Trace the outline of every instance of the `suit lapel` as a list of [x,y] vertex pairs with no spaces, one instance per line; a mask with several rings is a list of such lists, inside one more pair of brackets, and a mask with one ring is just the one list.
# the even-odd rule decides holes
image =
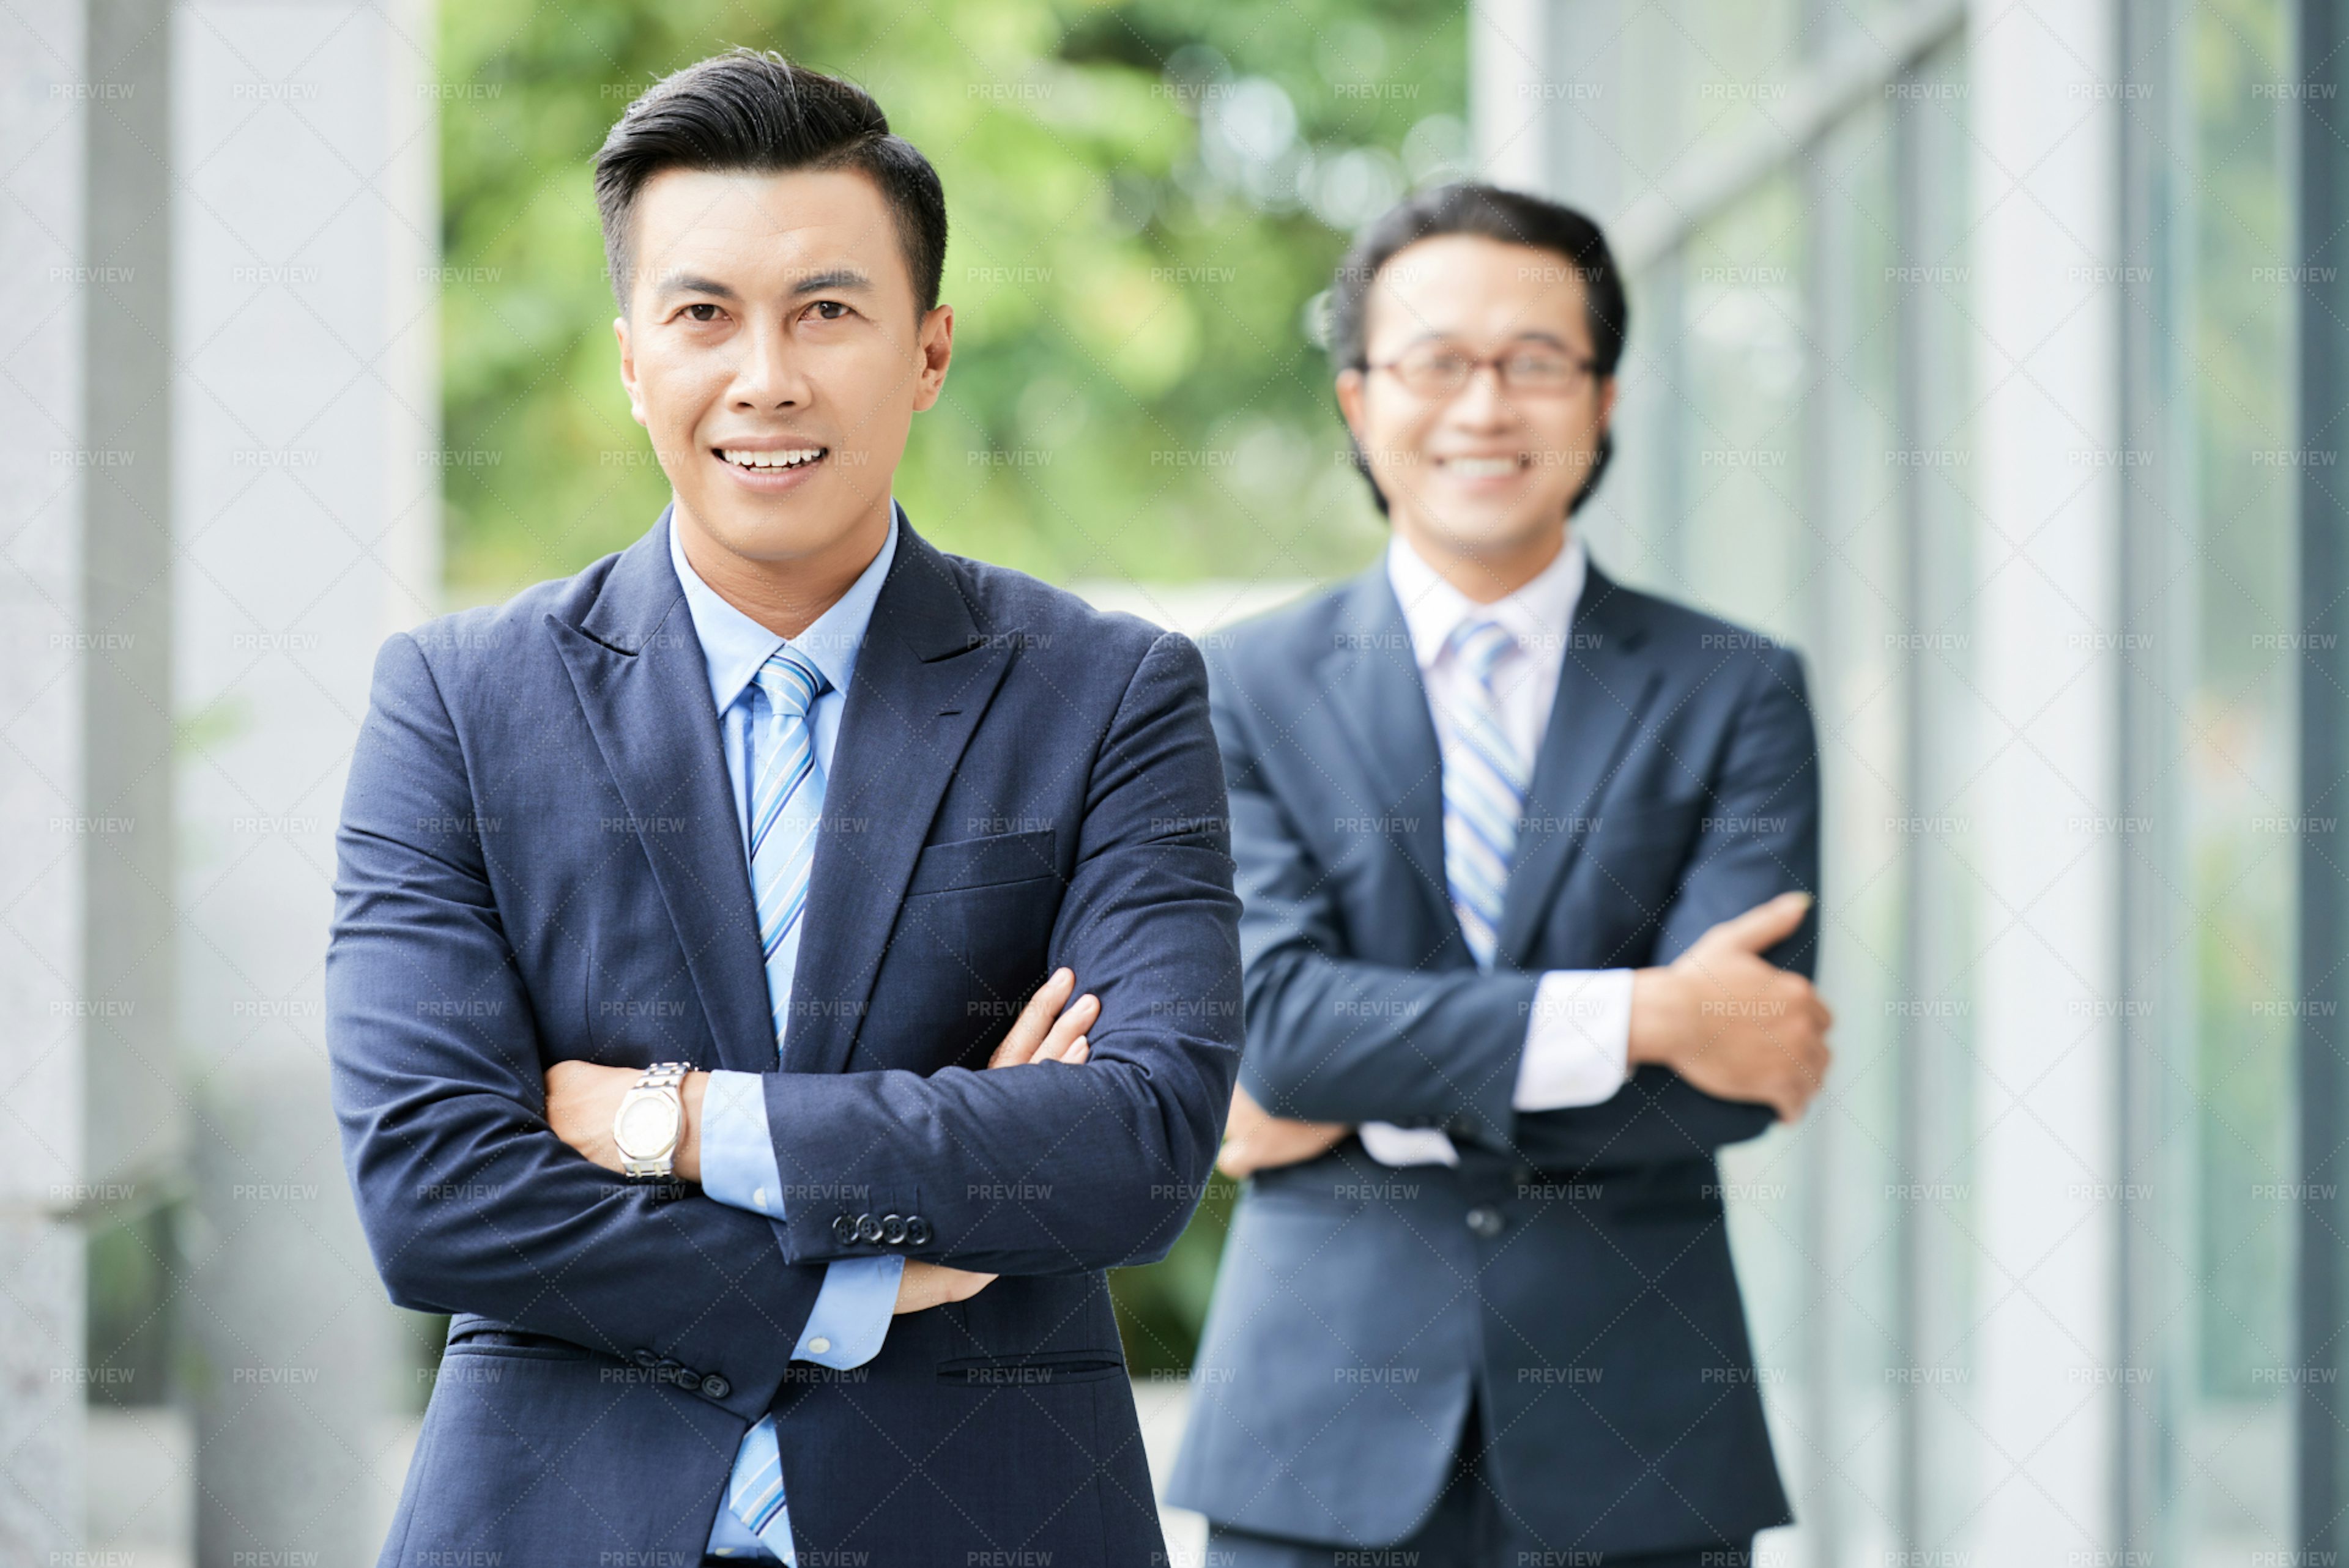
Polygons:
[[899,543],[858,656],[826,783],[823,820],[814,857],[784,1044],[786,1071],[839,1072],[846,1064],[918,852],[970,737],[1010,663],[1013,636],[978,625],[949,562],[902,521]]
[[683,947],[721,1068],[747,1071],[772,1070],[773,1059],[764,975],[739,822],[703,655],[670,560],[667,512],[654,529],[619,557],[596,599],[577,625],[547,619],[595,739],[628,811]]
[[1332,707],[1353,748],[1367,782],[1360,798],[1365,813],[1381,819],[1387,841],[1403,860],[1433,929],[1467,953],[1450,903],[1444,861],[1440,752],[1428,698],[1405,623],[1381,558],[1350,583],[1339,624],[1339,646],[1323,657],[1317,688],[1328,692]]
[[1601,573],[1590,562],[1573,621],[1552,714],[1537,757],[1507,882],[1496,944],[1496,965],[1525,966],[1529,946],[1560,881],[1587,834],[1590,814],[1623,756],[1660,685],[1661,673],[1641,652],[1648,638],[1635,599]]

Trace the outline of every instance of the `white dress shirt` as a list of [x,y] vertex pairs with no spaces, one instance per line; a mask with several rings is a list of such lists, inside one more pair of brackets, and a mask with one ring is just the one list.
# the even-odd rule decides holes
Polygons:
[[[1572,622],[1587,576],[1587,557],[1581,539],[1572,531],[1552,563],[1519,590],[1492,603],[1477,603],[1451,584],[1397,533],[1392,538],[1386,565],[1425,687],[1440,747],[1447,756],[1455,743],[1452,714],[1482,696],[1471,690],[1475,678],[1451,643],[1455,628],[1471,616],[1489,618],[1514,634],[1518,646],[1495,671],[1494,692],[1505,732],[1531,773],[1554,708]],[[1633,975],[1630,969],[1545,972],[1537,988],[1511,1104],[1529,1113],[1599,1103],[1615,1094],[1626,1079]],[[1406,1129],[1369,1121],[1357,1130],[1371,1157],[1390,1165],[1459,1162],[1456,1150],[1442,1129]]]

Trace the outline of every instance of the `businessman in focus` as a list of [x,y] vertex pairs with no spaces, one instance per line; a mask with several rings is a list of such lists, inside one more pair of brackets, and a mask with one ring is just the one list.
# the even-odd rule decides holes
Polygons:
[[1800,1114],[1826,1072],[1828,1013],[1810,988],[1819,827],[1816,746],[1799,659],[1764,638],[1613,582],[1568,523],[1603,470],[1629,309],[1603,235],[1580,214],[1526,196],[1466,184],[1420,192],[1365,231],[1331,291],[1337,397],[1393,538],[1379,562],[1340,588],[1214,639],[1210,675],[1243,899],[1247,1047],[1223,1166],[1247,1177],[1194,1375],[1192,1415],[1168,1501],[1209,1517],[1211,1558],[1226,1568],[1317,1568],[1376,1560],[1450,1568],[1567,1563],[1723,1568],[1748,1562],[1755,1532],[1786,1522],[1724,1229],[1715,1150]]
[[673,489],[673,502],[635,546],[503,605],[447,618],[386,644],[345,799],[327,990],[335,1094],[349,1174],[378,1266],[396,1303],[451,1315],[447,1348],[382,1563],[1153,1562],[1164,1549],[1102,1270],[1160,1257],[1182,1231],[1214,1160],[1237,1069],[1239,975],[1225,800],[1199,654],[1187,641],[926,543],[890,495],[911,418],[939,397],[954,321],[938,298],[947,218],[936,175],[859,88],[740,49],[658,83],[611,130],[595,169],[626,393]]

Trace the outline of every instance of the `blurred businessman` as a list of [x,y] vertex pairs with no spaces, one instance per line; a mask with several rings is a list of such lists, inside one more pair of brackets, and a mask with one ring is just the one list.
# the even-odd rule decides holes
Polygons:
[[1371,227],[1340,272],[1330,310],[1338,399],[1393,537],[1381,561],[1339,590],[1234,629],[1208,653],[1241,893],[1247,1041],[1223,1164],[1247,1176],[1194,1378],[1194,1408],[1169,1500],[1208,1515],[1215,1561],[1242,1568],[1359,1563],[1372,1546],[1424,1567],[1576,1562],[1720,1567],[1746,1561],[1756,1531],[1786,1522],[1726,1239],[1714,1150],[1800,1114],[1826,1072],[1828,1013],[1810,988],[1819,814],[1814,733],[1797,656],[1764,638],[1612,581],[1568,521],[1603,471],[1629,310],[1605,239],[1586,218],[1529,197],[1462,184],[1419,194]]
[[454,1315],[383,1563],[1146,1563],[1164,1551],[1102,1270],[1164,1253],[1212,1165],[1237,1064],[1237,911],[1203,665],[1189,642],[926,542],[890,494],[913,415],[936,402],[951,356],[953,313],[938,300],[947,214],[936,173],[857,88],[740,50],[671,76],[627,109],[596,160],[625,384],[675,495],[642,540],[574,576],[390,640],[348,780],[327,987],[335,1091],[351,1178],[378,1265],[397,1303]]

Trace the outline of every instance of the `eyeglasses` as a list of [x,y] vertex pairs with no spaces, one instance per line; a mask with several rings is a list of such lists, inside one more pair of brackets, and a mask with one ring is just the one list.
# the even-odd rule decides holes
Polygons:
[[1476,357],[1453,344],[1421,344],[1391,361],[1364,364],[1363,370],[1388,370],[1407,391],[1423,398],[1448,398],[1464,388],[1477,369],[1493,365],[1504,390],[1526,396],[1565,396],[1577,390],[1593,375],[1595,360],[1543,346],[1519,345],[1493,356]]

